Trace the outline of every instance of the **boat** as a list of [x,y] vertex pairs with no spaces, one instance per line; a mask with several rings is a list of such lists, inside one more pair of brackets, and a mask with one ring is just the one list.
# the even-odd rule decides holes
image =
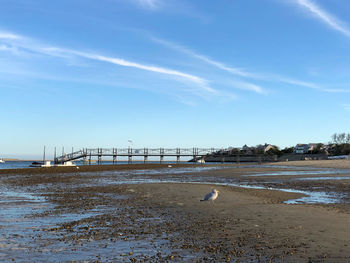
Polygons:
[[41,162],[34,161],[34,163],[33,161],[31,165],[28,166],[33,167],[43,167],[41,166],[45,163]]
[[71,161],[67,161],[62,164],[57,164],[54,166],[65,167],[74,167],[77,165]]
[[0,159],[0,163],[5,163],[5,162],[1,157]]
[[202,159],[197,160],[197,163],[205,163],[205,161],[202,157]]

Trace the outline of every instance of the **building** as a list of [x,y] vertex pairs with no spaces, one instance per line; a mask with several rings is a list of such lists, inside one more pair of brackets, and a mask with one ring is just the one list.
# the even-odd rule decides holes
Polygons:
[[307,152],[311,149],[310,148],[309,144],[297,144],[294,149],[294,153],[297,154],[304,154],[309,153]]
[[307,144],[297,144],[294,149],[294,153],[297,154],[305,154],[315,150],[322,150],[323,148],[319,146],[322,146],[322,144],[320,143],[311,143]]
[[266,144],[266,142],[263,146],[263,149],[264,153],[265,153],[272,149],[277,148],[276,146],[270,144]]
[[253,154],[252,148],[247,146],[246,143],[242,148],[242,150],[244,153],[250,155],[248,154]]

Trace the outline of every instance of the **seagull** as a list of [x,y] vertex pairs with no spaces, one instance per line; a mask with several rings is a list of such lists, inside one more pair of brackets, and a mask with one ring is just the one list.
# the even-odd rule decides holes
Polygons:
[[219,191],[213,188],[211,192],[205,195],[203,199],[199,201],[214,201],[218,196]]

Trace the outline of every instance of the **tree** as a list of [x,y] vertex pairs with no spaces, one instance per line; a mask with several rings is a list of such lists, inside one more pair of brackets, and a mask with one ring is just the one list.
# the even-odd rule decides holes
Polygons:
[[346,155],[350,154],[350,134],[348,133],[340,133],[338,134],[336,133],[331,136],[332,140],[332,143],[336,144],[331,148],[331,154],[334,155]]
[[341,144],[350,143],[350,134],[348,133],[349,134],[344,133],[340,133],[338,134],[336,133],[331,136],[332,140],[333,143],[337,144]]
[[294,147],[293,146],[291,147],[286,147],[280,151],[284,154],[291,153],[295,152],[294,151]]

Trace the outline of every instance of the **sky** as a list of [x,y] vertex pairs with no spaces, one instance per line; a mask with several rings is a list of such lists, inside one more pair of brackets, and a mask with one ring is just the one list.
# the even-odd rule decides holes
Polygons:
[[41,155],[44,144],[50,153],[55,147],[69,149],[127,147],[139,148],[236,147],[269,143],[284,147],[302,143],[327,143],[335,132],[349,132],[350,96],[350,2],[345,0],[88,0],[0,0],[0,111],[1,115],[0,157],[28,157]]

